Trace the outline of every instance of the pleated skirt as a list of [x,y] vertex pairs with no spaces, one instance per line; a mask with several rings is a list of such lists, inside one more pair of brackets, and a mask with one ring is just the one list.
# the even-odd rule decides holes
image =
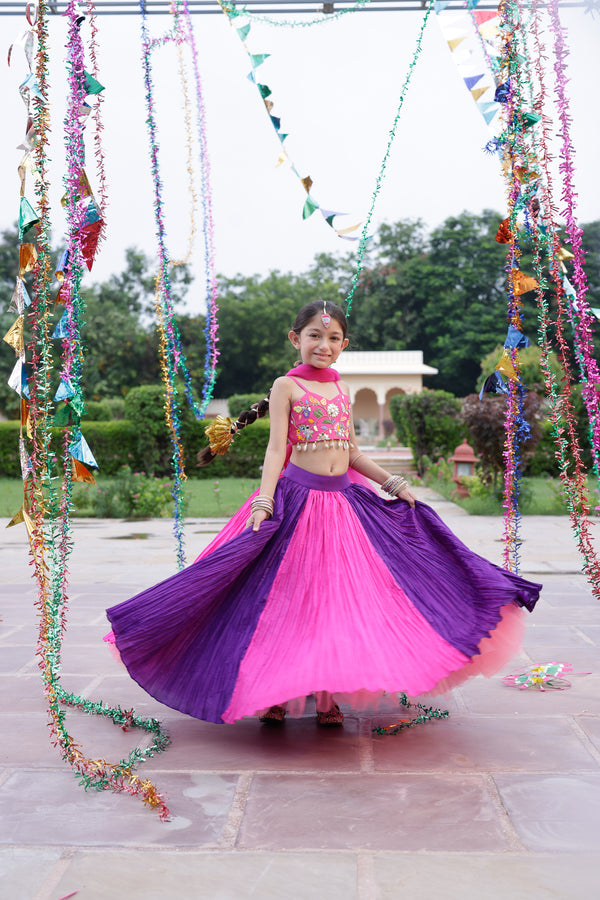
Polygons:
[[465,547],[427,504],[418,502],[413,510],[404,500],[384,500],[368,487],[351,482],[348,476],[317,476],[290,464],[277,484],[273,517],[262,523],[257,533],[246,527],[250,502],[245,504],[197,560],[186,569],[107,611],[119,653],[131,676],[151,695],[170,707],[206,721],[227,724],[286,701],[299,712],[307,695],[329,692],[337,700],[360,706],[383,695],[403,692],[412,697],[441,694],[473,675],[497,673],[519,649],[524,625],[524,609],[532,611],[542,588],[494,565]]

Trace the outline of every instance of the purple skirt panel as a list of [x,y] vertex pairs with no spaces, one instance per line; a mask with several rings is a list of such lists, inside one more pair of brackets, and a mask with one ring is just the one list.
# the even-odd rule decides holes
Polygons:
[[[290,463],[277,485],[273,518],[264,522],[256,533],[245,527],[248,512],[246,503],[198,559],[186,569],[107,611],[120,655],[131,676],[152,696],[174,709],[211,722],[231,722],[271,705],[325,690],[341,697],[362,692],[405,691],[413,696],[444,689],[479,671],[498,671],[518,649],[522,627],[520,606],[532,610],[542,588],[494,565],[466,548],[427,505],[418,502],[414,510],[401,500],[389,501],[344,476],[315,476]],[[479,666],[481,653],[489,662]]]

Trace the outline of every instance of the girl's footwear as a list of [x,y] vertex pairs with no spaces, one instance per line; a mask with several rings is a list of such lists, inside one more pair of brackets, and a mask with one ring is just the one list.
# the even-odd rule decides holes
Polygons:
[[259,716],[259,721],[261,724],[272,725],[276,725],[283,724],[287,710],[282,706],[276,705],[269,708],[263,715]]
[[344,716],[338,705],[334,703],[328,711],[317,711],[317,724],[326,727],[337,727],[342,725],[344,720]]

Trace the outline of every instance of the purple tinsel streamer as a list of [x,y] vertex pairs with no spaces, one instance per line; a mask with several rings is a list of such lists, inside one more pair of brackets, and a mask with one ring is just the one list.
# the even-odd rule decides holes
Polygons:
[[583,361],[582,394],[590,422],[592,450],[597,472],[600,467],[600,410],[599,406],[600,372],[594,355],[592,329],[594,317],[590,310],[586,297],[588,285],[584,265],[584,254],[582,246],[582,232],[577,223],[575,215],[577,194],[574,189],[574,151],[570,136],[571,118],[568,111],[566,64],[566,59],[569,53],[564,40],[564,29],[560,21],[558,9],[558,0],[552,0],[548,5],[550,23],[554,38],[554,45],[556,85],[555,100],[560,123],[558,134],[562,142],[559,169],[563,178],[563,188],[561,197],[566,207],[560,212],[564,216],[573,254],[573,278],[577,292],[577,308],[575,312],[575,339]]

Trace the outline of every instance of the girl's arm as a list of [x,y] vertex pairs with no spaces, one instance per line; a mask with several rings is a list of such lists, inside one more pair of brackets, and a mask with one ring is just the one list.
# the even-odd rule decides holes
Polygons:
[[[361,474],[380,485],[381,485],[391,477],[390,473],[385,470],[360,451],[357,445],[353,422],[351,416],[350,431],[350,442],[349,465]],[[415,507],[416,497],[406,488],[399,494],[399,498],[409,503],[410,507]]]
[[[287,442],[289,416],[291,401],[291,385],[284,376],[275,381],[269,398],[270,436],[263,464],[260,489],[259,494],[273,499],[275,489],[285,461]],[[260,525],[268,516],[267,512],[259,509],[252,514],[248,522],[252,527],[256,532]]]

